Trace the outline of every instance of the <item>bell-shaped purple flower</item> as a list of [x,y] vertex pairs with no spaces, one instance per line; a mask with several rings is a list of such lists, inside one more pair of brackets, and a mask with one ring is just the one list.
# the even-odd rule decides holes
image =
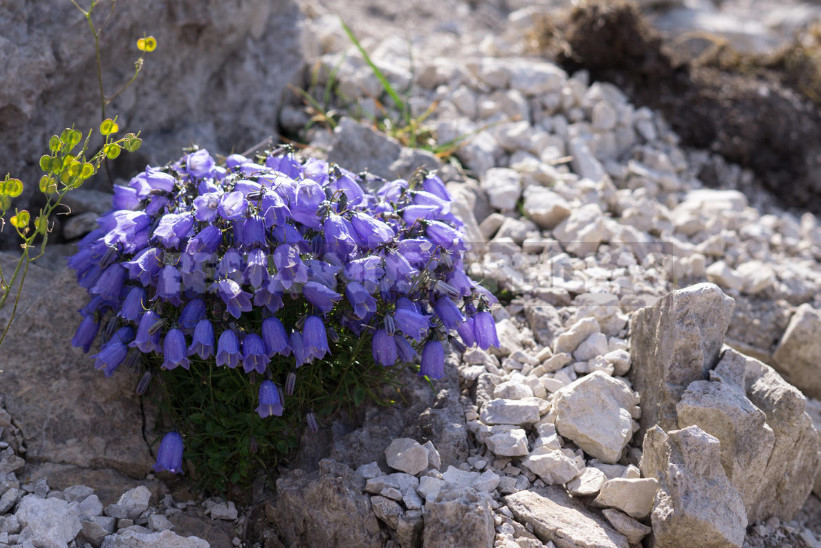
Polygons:
[[166,471],[176,474],[182,472],[183,440],[179,433],[173,431],[166,434],[161,441],[157,454],[156,463],[152,466],[152,470],[156,472],[161,472]]
[[498,347],[499,343],[495,321],[490,313],[486,310],[477,313],[474,319],[474,333],[476,344],[485,351],[492,346]]
[[401,362],[408,363],[414,363],[419,357],[419,355],[407,339],[401,335],[395,335],[394,337],[398,353],[398,357]]
[[197,221],[206,222],[211,222],[217,217],[220,204],[221,193],[217,192],[210,192],[208,193],[204,193],[195,198],[193,202],[194,210],[194,214]]
[[385,262],[386,278],[392,282],[391,288],[401,293],[407,293],[410,289],[410,284],[411,276],[417,272],[405,258],[405,257],[396,251],[390,250],[385,254]]
[[243,367],[245,372],[249,373],[254,370],[261,374],[263,373],[270,360],[266,353],[263,339],[258,335],[254,333],[247,334],[242,342],[243,358]]
[[202,149],[186,156],[186,166],[189,174],[193,177],[206,177],[210,175],[215,166],[215,162],[206,149]]
[[216,251],[222,241],[222,233],[219,228],[213,225],[208,225],[199,232],[189,239],[186,249],[186,253],[193,256],[201,255],[210,255]]
[[96,336],[99,329],[99,323],[95,321],[93,315],[86,315],[83,319],[72,340],[72,346],[83,349],[84,354],[88,352]]
[[128,292],[124,300],[118,316],[132,322],[136,322],[141,317],[144,312],[144,308],[146,300],[146,293],[144,287],[132,287]]
[[419,375],[429,377],[433,379],[440,379],[444,374],[444,349],[441,341],[435,340],[430,340],[425,345],[422,352],[421,365]]
[[320,309],[323,314],[326,314],[332,310],[335,303],[341,299],[342,295],[339,294],[319,283],[313,282],[308,282],[303,287],[303,293],[305,297],[311,304]]
[[266,159],[266,166],[279,172],[293,179],[297,179],[301,178],[302,166],[299,160],[291,153],[283,155],[269,155]]
[[447,202],[451,202],[452,198],[441,178],[434,174],[431,174],[423,180],[422,187],[426,192],[430,193]]
[[242,255],[236,248],[229,248],[224,254],[219,263],[217,271],[217,276],[221,278],[228,278],[239,283],[242,282],[244,270]]
[[395,364],[398,354],[396,339],[395,335],[389,335],[384,328],[378,328],[373,336],[372,343],[372,353],[375,361],[379,364],[385,366],[390,366]]
[[196,325],[192,338],[192,342],[187,351],[187,356],[197,355],[202,359],[207,359],[214,353],[214,333],[212,324],[208,319],[202,318]]
[[223,331],[219,338],[215,363],[218,366],[227,366],[233,369],[238,365],[241,357],[239,346],[239,342],[236,334],[233,330],[230,329]]
[[320,204],[325,200],[325,192],[319,184],[309,180],[302,180],[297,186],[295,200],[290,206],[291,215],[293,219],[303,225],[316,230],[322,228],[319,218],[318,212]]
[[354,315],[359,319],[364,319],[369,315],[375,313],[377,309],[377,304],[375,298],[369,294],[363,286],[357,282],[349,282],[346,286],[346,295],[353,309]]
[[241,191],[232,191],[221,196],[219,201],[218,210],[219,215],[224,219],[229,220],[235,220],[242,219],[245,215],[248,204],[245,197]]
[[357,213],[352,213],[351,221],[354,231],[353,236],[359,246],[369,250],[381,245],[389,242],[396,236],[392,228],[386,224],[365,213]]
[[142,173],[133,178],[128,184],[137,191],[137,198],[144,199],[154,190],[165,192],[170,192],[175,188],[176,180],[172,175],[162,172],[159,168],[149,167]]
[[178,214],[168,213],[162,216],[158,225],[154,230],[153,237],[165,247],[171,249],[177,249],[182,239],[188,236],[194,224],[194,218],[190,213],[187,212]]
[[303,331],[302,341],[307,356],[320,359],[330,352],[327,339],[327,335],[324,323],[318,316],[309,316],[305,321]]
[[327,253],[334,255],[340,260],[345,261],[348,257],[356,248],[356,244],[351,234],[353,228],[348,220],[332,212],[325,220],[323,226],[326,244],[325,245]]
[[269,416],[282,416],[284,409],[279,389],[271,380],[264,380],[261,384],[259,390],[259,405],[255,410],[261,418],[265,418]]
[[175,328],[168,331],[163,342],[163,352],[164,360],[161,368],[170,370],[180,366],[187,370],[190,368],[190,362],[186,355],[186,342],[184,333],[179,329]]
[[181,304],[180,294],[181,290],[181,279],[179,270],[174,265],[165,265],[161,270],[157,285],[157,296],[163,300],[177,306]]
[[295,360],[295,367],[298,368],[314,359],[310,356],[309,356],[303,341],[303,335],[298,331],[294,330],[290,336],[290,344]]
[[106,300],[114,302],[118,301],[123,285],[126,272],[122,265],[118,263],[113,263],[104,270],[94,286],[89,291],[90,294],[99,295]]
[[288,373],[286,378],[286,382],[284,391],[286,395],[290,396],[294,393],[296,381],[296,373],[292,371]]
[[188,334],[192,333],[200,320],[204,318],[206,313],[206,307],[205,302],[201,299],[197,298],[188,302],[183,309],[178,320],[178,323],[183,333]]
[[261,210],[266,228],[272,228],[284,225],[291,217],[290,211],[287,205],[283,199],[278,193],[270,191],[266,191],[262,199]]
[[249,252],[247,256],[247,263],[244,275],[244,280],[251,284],[255,288],[261,287],[267,280],[269,276],[267,268],[267,257],[263,250],[259,249],[254,249]]
[[429,328],[429,317],[421,314],[416,311],[414,306],[414,309],[401,308],[397,308],[394,314],[394,320],[397,327],[401,332],[419,343],[426,336]]
[[163,323],[162,319],[152,310],[148,310],[143,315],[139,322],[135,340],[129,346],[138,348],[142,353],[147,354],[151,353],[152,351],[161,352],[159,328]]
[[427,239],[421,238],[411,239],[401,240],[398,244],[397,251],[405,257],[411,265],[421,269],[427,265],[434,249],[434,244]]
[[315,282],[319,283],[327,287],[332,288],[337,287],[337,274],[342,270],[342,266],[337,266],[324,261],[316,260],[306,260],[305,263],[309,270],[309,280]]
[[465,250],[465,246],[462,233],[454,228],[440,221],[426,221],[426,233],[428,237],[433,243],[438,245],[447,250]]
[[448,330],[455,329],[463,322],[465,321],[465,317],[456,304],[450,298],[443,296],[439,296],[434,303],[434,309],[435,313],[443,323]]
[[112,209],[117,210],[134,210],[138,208],[140,204],[140,200],[137,196],[136,190],[130,187],[118,185],[114,185],[112,204]]
[[100,218],[100,224],[107,230],[103,240],[106,245],[113,247],[120,246],[125,253],[133,253],[142,248],[148,242],[148,235],[151,218],[146,212],[138,211],[115,211],[110,214],[110,223],[106,221],[106,217]]
[[461,323],[456,329],[462,341],[466,347],[470,347],[477,343],[474,335],[475,321],[475,317],[467,317],[465,322]]
[[269,284],[260,288],[255,291],[253,302],[254,306],[266,308],[270,313],[276,313],[283,305],[281,292],[271,292],[269,288],[271,284],[269,278]]
[[266,246],[266,233],[263,219],[255,214],[235,223],[235,229],[236,241],[247,249]]
[[133,339],[134,335],[132,328],[128,327],[122,327],[103,345],[99,353],[95,355],[95,368],[98,370],[104,370],[105,376],[108,377],[112,375],[114,371],[124,360],[128,352],[128,344]]
[[162,252],[156,248],[146,248],[138,253],[132,260],[123,263],[128,270],[130,279],[136,279],[144,286],[154,285],[162,267]]
[[286,331],[280,320],[275,317],[269,317],[264,320],[262,324],[261,331],[266,353],[268,357],[278,354],[285,356],[290,355],[291,351]]
[[287,290],[295,283],[304,283],[308,282],[308,270],[305,264],[301,260],[298,249],[294,246],[286,244],[282,244],[277,247],[273,255],[274,259],[274,263],[277,269],[277,278],[282,285]]
[[420,204],[413,204],[402,209],[403,220],[410,225],[419,220],[434,220],[438,218],[441,210],[440,208],[432,205]]
[[252,310],[252,306],[249,293],[242,291],[239,285],[234,280],[228,279],[224,279],[216,282],[218,294],[227,307],[228,312],[235,318],[239,318],[242,312],[248,312]]

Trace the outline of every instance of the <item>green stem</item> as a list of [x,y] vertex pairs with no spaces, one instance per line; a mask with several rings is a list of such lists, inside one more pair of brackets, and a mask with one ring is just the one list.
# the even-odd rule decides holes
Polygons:
[[4,292],[3,298],[0,301],[0,307],[1,309],[10,292],[19,271],[21,263],[26,263],[25,264],[12,311],[10,317],[0,338],[0,344],[1,346],[10,328],[12,321],[16,314],[22,289],[27,273],[29,263],[28,258],[28,247],[26,247],[18,263],[8,291]]

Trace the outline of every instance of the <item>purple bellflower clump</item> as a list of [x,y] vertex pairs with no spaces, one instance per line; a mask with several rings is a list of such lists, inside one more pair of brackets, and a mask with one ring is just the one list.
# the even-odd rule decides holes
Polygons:
[[[163,168],[149,167],[124,187],[115,187],[114,207],[99,219],[99,228],[84,238],[69,263],[93,299],[81,310],[82,320],[71,343],[88,353],[96,339],[101,341],[94,365],[109,376],[122,364],[146,368],[141,392],[151,379],[179,375],[209,375],[209,370],[240,376],[253,393],[259,420],[276,421],[291,412],[312,429],[319,428],[309,388],[331,392],[334,388],[315,380],[338,364],[377,364],[379,372],[400,364],[415,366],[421,376],[442,378],[448,347],[460,351],[475,344],[484,349],[499,344],[491,309],[495,297],[468,278],[463,267],[467,248],[462,222],[451,213],[451,196],[436,173],[419,172],[410,180],[387,181],[367,174],[361,176],[318,159],[299,160],[289,149],[276,149],[254,160],[233,154],[221,165],[206,150],[198,150]],[[175,431],[163,437],[154,470],[182,471],[182,436]],[[311,383],[300,384],[300,377],[313,374]],[[349,368],[355,376],[359,366]]]

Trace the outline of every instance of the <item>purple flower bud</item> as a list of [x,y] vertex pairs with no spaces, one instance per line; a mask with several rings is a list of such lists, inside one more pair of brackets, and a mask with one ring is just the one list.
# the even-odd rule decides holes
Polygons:
[[437,280],[434,286],[434,290],[438,293],[446,295],[453,299],[457,299],[461,296],[459,291],[455,288],[449,284],[441,280]]
[[308,425],[309,430],[313,433],[318,433],[319,429],[314,413],[310,411],[306,413],[306,421]]
[[387,333],[392,336],[395,334],[396,329],[396,325],[393,316],[387,314],[384,318],[384,328]]
[[179,433],[173,431],[166,434],[163,438],[158,449],[156,463],[152,466],[152,470],[156,472],[166,471],[177,474],[182,472],[183,439]]
[[441,295],[434,303],[434,310],[436,314],[448,330],[455,329],[457,328],[459,324],[465,321],[465,317],[454,302],[450,299]]
[[158,332],[152,332],[152,328],[161,321],[158,315],[153,310],[148,310],[143,315],[139,323],[136,336],[133,342],[129,343],[131,347],[135,347],[145,354],[151,353],[152,351],[161,352],[160,341],[160,336]]
[[141,378],[136,387],[135,391],[137,395],[143,395],[148,389],[150,382],[152,378],[152,374],[151,371],[146,371]]
[[179,270],[172,265],[166,265],[161,270],[157,286],[157,296],[163,300],[177,306],[181,304],[180,294],[181,288],[181,279]]
[[435,340],[430,340],[424,346],[421,359],[421,365],[419,375],[429,377],[433,379],[440,379],[444,374],[444,349],[441,341]]
[[290,209],[292,218],[305,226],[318,230],[322,227],[319,219],[318,212],[320,204],[325,200],[325,193],[320,185],[310,180],[303,180],[297,186],[295,200],[291,205]]
[[189,334],[193,332],[199,321],[205,317],[206,309],[206,305],[202,299],[197,298],[188,302],[183,309],[178,320],[178,323],[184,334]]
[[265,162],[266,166],[279,172],[293,179],[297,179],[301,178],[302,168],[300,162],[294,155],[289,153],[289,154],[279,156],[269,155]]
[[330,342],[337,343],[339,342],[339,336],[336,330],[332,327],[328,327],[327,330],[327,335]]
[[258,335],[254,333],[250,333],[242,340],[243,360],[243,368],[246,373],[256,370],[260,374],[264,373],[266,367],[270,361],[265,351],[265,346],[262,338]]
[[227,278],[216,283],[218,294],[227,307],[228,312],[235,318],[239,318],[242,312],[248,312],[252,310],[252,306],[249,293],[242,291],[239,285],[233,280]]
[[477,345],[485,351],[492,346],[499,347],[499,343],[495,321],[489,311],[483,311],[477,313],[474,319],[474,334]]
[[323,321],[318,316],[309,316],[305,321],[302,339],[305,351],[307,356],[320,359],[330,352],[327,340],[327,335]]
[[197,324],[192,337],[192,343],[188,349],[187,354],[189,356],[196,354],[202,359],[208,359],[214,351],[214,333],[212,323],[207,319],[201,319]]
[[244,274],[244,280],[249,283],[255,288],[259,288],[262,284],[266,282],[269,276],[267,258],[266,254],[260,249],[254,249],[248,253],[247,260],[247,265]]
[[332,310],[336,302],[340,300],[342,296],[323,285],[315,282],[308,282],[303,287],[303,293],[307,301],[318,308],[324,315]]
[[219,339],[216,357],[216,366],[227,366],[232,369],[237,366],[241,357],[239,349],[239,342],[236,334],[232,329],[227,329],[221,334]]
[[248,205],[243,193],[238,191],[235,191],[222,195],[219,202],[218,211],[219,215],[224,219],[229,220],[238,220],[243,218]]
[[348,280],[358,282],[367,288],[375,289],[378,283],[386,273],[382,265],[383,260],[379,257],[374,256],[370,256],[359,259],[352,260],[345,265],[344,270],[345,276]]
[[215,161],[205,149],[202,149],[188,155],[185,159],[188,172],[192,177],[206,177],[210,175],[215,166]]
[[296,377],[296,373],[292,371],[293,372],[289,372],[286,378],[284,393],[289,396],[293,394],[295,389]]
[[136,176],[130,181],[129,186],[135,189],[139,199],[144,199],[154,190],[158,190],[164,192],[171,192],[174,188],[177,180],[171,175],[160,171],[159,168],[149,167],[146,171]]
[[94,356],[95,360],[95,368],[98,370],[104,370],[105,376],[108,377],[112,375],[114,371],[124,360],[128,352],[128,344],[133,338],[133,330],[129,327],[122,327],[104,344],[99,353]]
[[94,286],[89,291],[90,294],[95,294],[99,295],[108,301],[117,302],[119,298],[126,272],[122,265],[118,263],[113,263],[104,270]]
[[176,328],[168,331],[164,340],[163,345],[164,362],[161,367],[169,370],[174,369],[178,366],[182,366],[184,369],[188,370],[190,366],[190,362],[186,356],[186,343],[185,336],[181,330]]
[[365,289],[362,285],[356,282],[349,282],[346,287],[346,295],[353,308],[354,314],[358,319],[363,319],[369,315],[375,313],[377,309],[377,304],[375,299]]
[[168,213],[162,216],[158,225],[153,233],[153,237],[161,243],[165,247],[171,249],[177,249],[182,239],[188,236],[194,224],[194,217],[188,212],[177,214]]
[[464,344],[458,339],[454,337],[450,337],[449,341],[454,350],[459,353],[464,353],[467,349],[466,345]]
[[367,214],[358,212],[352,214],[351,221],[354,231],[352,235],[359,246],[369,250],[381,245],[389,242],[396,236],[392,228],[383,222],[378,220]]
[[388,334],[385,329],[379,328],[374,334],[372,341],[372,352],[375,362],[384,366],[390,366],[395,364],[398,352],[394,336]]
[[261,384],[259,390],[259,405],[255,410],[261,418],[265,418],[269,416],[282,416],[284,409],[278,387],[271,380],[264,380]]
[[96,336],[99,329],[99,323],[94,321],[94,317],[90,315],[84,317],[72,340],[72,346],[83,349],[84,354],[88,352]]

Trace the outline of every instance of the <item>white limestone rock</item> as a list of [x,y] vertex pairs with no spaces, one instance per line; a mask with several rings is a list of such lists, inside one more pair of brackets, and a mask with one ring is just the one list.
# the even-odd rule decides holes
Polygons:
[[485,172],[481,182],[481,188],[487,193],[491,206],[502,211],[514,211],[521,195],[522,191],[521,175],[512,169],[506,168],[491,168]]
[[637,424],[632,420],[631,410],[637,403],[634,393],[623,380],[611,377],[602,372],[595,372],[573,382],[557,391],[553,403],[556,415],[556,427],[559,434],[572,441],[590,455],[606,463],[615,463],[620,457],[622,451],[637,428]]
[[527,401],[501,399],[497,399],[490,402],[484,406],[480,414],[480,418],[485,424],[494,425],[520,425],[531,424],[539,421],[540,416],[539,411],[539,404],[531,400]]
[[537,448],[529,456],[522,461],[522,465],[538,476],[548,485],[557,484],[565,484],[580,474],[584,468],[584,464],[578,460],[568,456],[561,450],[545,448]]
[[392,468],[406,473],[412,475],[416,475],[428,468],[428,450],[420,444],[414,440],[409,438],[398,438],[393,440],[385,450],[387,464]]
[[523,429],[515,429],[492,435],[485,440],[486,444],[491,451],[498,456],[506,456],[511,457],[524,456],[528,454],[527,435]]
[[635,479],[618,478],[608,480],[604,483],[599,494],[593,503],[595,506],[616,508],[635,518],[640,519],[649,516],[652,510],[656,493],[658,489],[658,481],[654,478],[639,478]]

